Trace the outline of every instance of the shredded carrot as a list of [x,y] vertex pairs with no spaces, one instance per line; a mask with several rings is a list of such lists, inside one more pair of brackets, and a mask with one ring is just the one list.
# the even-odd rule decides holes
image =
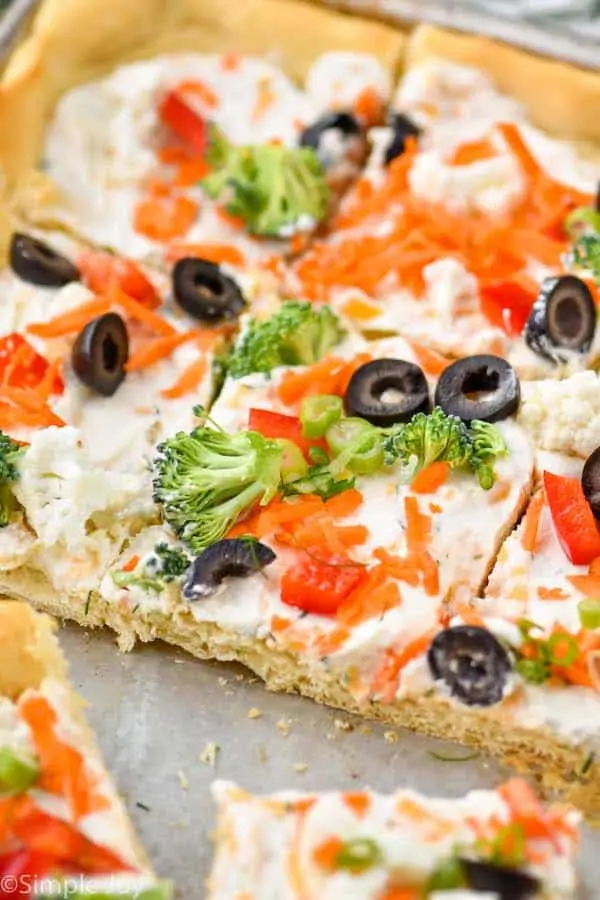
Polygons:
[[514,821],[518,822],[523,828],[527,837],[533,839],[548,836],[549,829],[544,808],[534,791],[522,778],[511,778],[498,788],[498,792],[507,805]]
[[222,205],[219,205],[214,208],[215,213],[219,219],[230,227],[235,230],[244,230],[246,226],[243,218],[235,215],[230,212]]
[[370,354],[362,353],[349,360],[334,356],[327,357],[319,362],[300,371],[291,371],[286,373],[277,390],[279,398],[287,405],[292,406],[300,402],[304,397],[314,394],[331,394],[342,396],[346,391],[353,372],[372,359]]
[[84,758],[78,750],[63,742],[57,733],[58,719],[55,711],[46,698],[34,693],[25,693],[19,701],[19,714],[30,728],[36,751],[41,763],[42,773],[39,785],[52,793],[59,794],[65,797],[76,819],[107,808],[110,804],[108,799],[100,792],[97,780],[87,769]]
[[222,69],[229,72],[237,70],[241,64],[241,58],[239,54],[231,52],[229,53],[225,53],[221,56],[220,63]]
[[453,610],[453,614],[460,617],[465,625],[480,627],[485,627],[484,619],[474,607],[466,603],[456,604]]
[[173,336],[176,332],[176,329],[160,315],[132,298],[114,285],[110,292],[111,301],[118,305],[132,318],[140,322],[156,333],[165,337]]
[[325,508],[330,516],[334,518],[343,517],[350,515],[360,508],[364,501],[362,493],[355,487],[334,496],[325,501]]
[[133,227],[136,232],[158,242],[165,243],[182,236],[187,232],[195,220],[198,212],[198,204],[187,197],[169,194],[161,195],[154,193],[146,193],[136,205],[133,214]]
[[401,580],[414,587],[418,585],[420,580],[420,570],[413,560],[391,554],[384,548],[379,547],[374,549],[373,555],[386,569],[391,577]]
[[343,794],[343,801],[359,818],[363,818],[371,805],[371,800],[368,794],[364,792],[347,792]]
[[387,649],[384,653],[382,662],[377,670],[371,683],[372,694],[381,698],[383,702],[391,702],[397,693],[401,672],[409,663],[426,653],[434,636],[434,632],[430,630],[413,639],[400,650]]
[[263,118],[276,101],[277,95],[273,87],[271,77],[267,76],[257,84],[257,97],[251,115],[251,120],[255,125]]
[[161,395],[166,398],[171,399],[178,398],[196,389],[204,377],[209,366],[206,357],[203,353],[189,365],[181,374],[171,387],[161,390]]
[[191,94],[199,99],[205,105],[211,108],[215,108],[219,106],[220,101],[218,95],[204,82],[193,79],[190,79],[179,82],[174,89],[176,93],[184,93]]
[[561,601],[567,599],[569,595],[566,592],[559,588],[547,588],[542,586],[537,589],[538,596],[541,600],[554,601]]
[[413,887],[401,887],[391,886],[385,890],[384,893],[380,895],[379,900],[420,900],[422,893],[420,889]]
[[161,337],[149,342],[140,348],[136,353],[131,355],[125,366],[127,372],[137,371],[146,368],[167,357],[178,347],[185,343],[198,337],[199,333],[196,329],[185,332],[176,332],[165,337]]
[[372,127],[382,123],[384,118],[385,104],[379,93],[373,87],[368,86],[358,95],[353,104],[353,108],[355,113],[364,123],[368,127]]
[[530,553],[534,553],[537,545],[538,533],[541,514],[543,509],[545,500],[543,491],[539,491],[531,500],[525,515],[524,525],[521,538],[521,542],[524,549]]
[[130,572],[134,570],[137,566],[140,560],[139,555],[133,555],[122,567],[121,571],[126,572]]
[[316,847],[313,853],[313,861],[318,867],[326,871],[330,871],[335,870],[339,854],[343,846],[342,840],[339,837],[333,836],[324,841]]
[[229,264],[233,266],[242,266],[246,261],[243,253],[236,247],[230,244],[210,243],[196,243],[174,242],[166,248],[165,257],[169,262],[175,262],[185,257],[195,257],[219,264]]
[[178,164],[173,181],[174,187],[190,187],[196,184],[203,178],[208,175],[211,170],[210,166],[206,159],[202,158],[190,158],[182,161]]
[[396,583],[388,580],[388,574],[383,566],[377,565],[370,569],[365,580],[346,598],[338,609],[336,615],[337,621],[348,627],[353,627],[369,619],[380,616],[389,610],[398,606],[401,601],[400,589]]
[[107,312],[110,308],[111,303],[109,297],[103,296],[90,301],[70,311],[60,315],[44,323],[33,323],[27,327],[27,331],[36,336],[44,338],[54,338],[80,331],[91,320]]
[[496,126],[510,150],[518,160],[524,172],[528,177],[533,178],[537,176],[540,172],[540,166],[525,142],[517,125],[511,122],[501,123]]
[[426,373],[432,376],[438,376],[449,366],[450,360],[436,351],[412,340],[408,342],[414,354],[419,365],[423,368]]
[[496,150],[488,139],[485,139],[477,141],[469,142],[462,144],[456,148],[449,163],[454,166],[461,166],[470,165],[475,162],[491,158],[497,155]]
[[450,467],[448,463],[444,461],[439,461],[431,464],[423,469],[416,475],[411,484],[411,489],[414,493],[423,494],[433,493],[447,481],[450,471]]
[[361,321],[368,321],[378,317],[381,313],[381,309],[375,304],[358,297],[353,297],[346,301],[341,307],[341,312],[350,319]]
[[409,553],[421,550],[429,543],[431,536],[431,517],[420,512],[417,498],[412,496],[406,496],[404,502],[406,519],[407,523],[406,538]]
[[568,575],[567,580],[581,593],[588,597],[600,597],[600,576],[596,575]]

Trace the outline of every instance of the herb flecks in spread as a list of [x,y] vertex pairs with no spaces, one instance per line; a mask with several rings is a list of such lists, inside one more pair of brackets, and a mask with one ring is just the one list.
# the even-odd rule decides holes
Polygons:
[[251,233],[262,236],[289,237],[299,231],[311,231],[323,220],[328,210],[329,190],[323,167],[315,151],[308,147],[289,148],[281,144],[234,146],[214,126],[210,131],[210,139],[207,160],[213,171],[201,181],[202,188],[211,198],[221,200],[230,214],[241,218]]
[[143,560],[135,555],[131,556],[120,570],[111,572],[113,580],[117,586],[127,588],[136,587],[144,591],[161,592],[167,584],[181,581],[188,571],[192,561],[188,554],[182,548],[175,546],[170,546],[166,543],[158,543],[152,553]]
[[11,486],[19,479],[18,461],[27,449],[2,432],[0,432],[0,527],[5,527],[9,522],[11,513],[18,507]]

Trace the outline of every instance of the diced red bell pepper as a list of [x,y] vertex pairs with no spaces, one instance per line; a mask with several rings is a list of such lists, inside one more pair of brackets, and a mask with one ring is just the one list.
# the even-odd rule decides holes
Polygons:
[[131,260],[117,256],[106,251],[87,249],[82,252],[76,261],[84,282],[89,289],[97,294],[107,293],[111,286],[115,286],[147,308],[154,309],[161,305],[161,300],[156,290],[151,282],[135,262]]
[[346,557],[334,556],[322,557],[319,548],[315,548],[314,556],[308,554],[293,566],[284,572],[281,582],[281,600],[288,605],[299,608],[306,612],[327,616],[334,615],[349,595],[365,581],[366,577],[364,568],[353,564]]
[[523,331],[536,298],[536,293],[531,291],[525,286],[516,281],[508,280],[482,286],[480,294],[482,312],[491,324],[502,329],[511,337],[519,336]]
[[[38,388],[43,381],[49,367],[48,361],[34,349],[24,337],[16,332],[0,338],[0,383],[5,383],[12,387],[25,388]],[[52,387],[52,393],[61,393],[65,385],[57,372]],[[19,352],[19,360],[10,372],[11,365],[18,350]]]
[[579,478],[560,476],[544,470],[543,477],[545,490],[555,529],[563,550],[571,562],[576,565],[587,565],[600,555],[600,531],[584,494]]
[[276,439],[280,438],[289,440],[296,444],[306,457],[310,448],[317,446],[324,446],[323,441],[310,441],[303,437],[300,418],[257,408],[251,408],[248,425],[249,429],[257,432],[267,438]]
[[200,155],[206,153],[208,138],[206,120],[187,104],[176,91],[171,90],[164,95],[159,105],[159,117],[162,123],[168,128],[182,141]]

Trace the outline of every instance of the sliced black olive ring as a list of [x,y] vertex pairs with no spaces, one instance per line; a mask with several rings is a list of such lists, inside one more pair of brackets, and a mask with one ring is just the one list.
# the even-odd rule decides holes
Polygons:
[[45,243],[29,235],[17,232],[12,235],[9,254],[11,268],[23,281],[41,286],[54,287],[61,287],[69,283],[80,279],[80,274],[76,266]]
[[112,396],[125,378],[125,367],[129,354],[129,342],[127,328],[122,318],[117,313],[107,313],[89,322],[79,334],[73,346],[71,357],[73,370],[80,381],[92,390],[104,396]]
[[237,318],[246,306],[246,302],[238,285],[235,280],[222,272],[220,266],[207,260],[191,257],[185,257],[177,262],[173,271],[173,292],[175,299],[181,308],[195,319],[213,323]]
[[257,541],[236,538],[234,539],[223,539],[208,547],[194,559],[183,587],[183,594],[186,599],[192,601],[207,597],[214,593],[225,578],[232,577],[244,578],[256,573],[272,563],[276,558],[276,554],[267,546]]
[[453,363],[442,372],[437,385],[435,395],[435,404],[443,409],[447,414],[455,415],[467,422],[477,419],[489,422],[495,422],[509,417],[517,411],[520,401],[520,384],[516,372],[508,362],[499,357],[484,354],[464,358]]
[[355,371],[350,380],[345,396],[345,406],[348,416],[358,416],[377,426],[386,427],[396,423],[409,421],[416,412],[430,412],[431,404],[427,381],[421,369],[413,363],[404,360],[387,358],[368,362]]
[[502,698],[505,685],[511,669],[511,664],[507,651],[499,641],[486,629],[478,627],[461,625],[449,628],[438,633],[429,647],[427,658],[429,668],[434,679],[444,681],[450,690],[451,695],[457,698],[467,705],[488,706],[499,702]]
[[[308,147],[314,150],[324,168],[327,169],[344,158],[351,145],[361,143],[361,150],[366,151],[366,139],[364,131],[356,117],[351,112],[331,112],[324,115],[302,131],[299,140],[300,146]],[[326,146],[324,140],[325,136],[335,132],[341,137],[339,150],[331,149]]]
[[418,138],[421,133],[421,129],[407,115],[400,113],[393,113],[389,119],[389,125],[392,130],[392,135],[385,152],[384,159],[385,164],[388,165],[391,161],[405,152],[406,146],[407,138],[411,137]]
[[587,459],[584,465],[581,478],[583,492],[595,518],[600,520],[600,447],[597,447]]
[[460,862],[469,888],[477,892],[488,892],[502,900],[532,900],[537,897],[540,889],[540,883],[538,879],[524,872],[486,862],[460,858]]
[[543,282],[525,327],[525,342],[537,354],[555,363],[567,362],[569,353],[586,353],[591,347],[595,333],[597,321],[596,307],[590,289],[584,281],[573,275],[546,278]]

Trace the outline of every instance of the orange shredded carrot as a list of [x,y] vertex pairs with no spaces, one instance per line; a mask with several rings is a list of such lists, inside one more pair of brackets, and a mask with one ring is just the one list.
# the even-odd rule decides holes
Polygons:
[[189,187],[195,185],[211,171],[211,167],[205,158],[190,158],[182,161],[178,164],[173,181],[174,187]]
[[484,619],[474,607],[466,603],[460,603],[455,606],[453,610],[454,615],[460,616],[464,623],[464,624],[477,627],[485,627]]
[[354,372],[372,358],[371,354],[361,353],[349,360],[334,356],[330,356],[298,372],[292,371],[286,373],[277,390],[278,396],[286,405],[293,406],[301,401],[304,397],[314,394],[326,394],[343,395]]
[[411,489],[414,493],[423,494],[433,493],[447,481],[450,471],[450,467],[448,463],[444,461],[437,461],[424,468],[416,475],[411,484]]
[[221,68],[225,71],[235,71],[241,66],[241,58],[239,54],[231,52],[225,53],[221,56],[220,63]]
[[420,550],[426,546],[429,542],[431,537],[431,517],[420,512],[417,498],[412,496],[406,496],[404,502],[406,519],[407,523],[406,538],[409,553]]
[[251,121],[255,124],[259,122],[273,105],[277,97],[277,95],[272,85],[272,80],[268,75],[257,84],[257,95],[251,115]]
[[385,106],[383,99],[373,87],[369,86],[362,90],[353,103],[353,108],[356,115],[364,122],[367,127],[372,127],[382,123],[384,118]]
[[91,320],[107,312],[110,307],[110,299],[106,297],[98,297],[93,300],[83,304],[75,309],[60,315],[44,323],[33,323],[27,327],[27,331],[36,336],[44,338],[55,338],[79,331]]
[[171,399],[178,398],[196,389],[204,377],[209,366],[206,357],[203,353],[189,365],[181,374],[171,387],[161,390],[161,395],[166,398]]
[[165,337],[173,336],[176,332],[176,329],[160,315],[132,298],[121,290],[116,285],[110,290],[110,295],[112,302],[118,305],[132,318],[147,326],[150,330]]
[[380,895],[379,900],[419,900],[422,895],[421,890],[413,887],[404,887],[390,886]]
[[343,492],[332,497],[325,501],[325,509],[332,518],[344,517],[350,515],[360,508],[364,501],[362,493],[356,487]]
[[364,792],[347,792],[343,794],[343,803],[350,808],[359,818],[363,818],[371,806],[371,800],[368,794]]
[[541,600],[554,601],[561,601],[567,599],[569,595],[566,592],[559,588],[547,588],[542,586],[537,589],[537,595]]
[[146,193],[136,205],[133,214],[133,227],[136,232],[160,243],[165,243],[182,236],[187,232],[195,220],[198,212],[198,204],[189,198],[168,193],[162,196],[155,193]]
[[363,525],[338,525],[336,528],[336,533],[343,547],[348,548],[363,544],[368,540],[369,534],[369,529]]
[[366,578],[343,602],[338,609],[336,615],[337,621],[348,627],[353,627],[362,622],[381,615],[400,604],[401,600],[400,590],[397,584],[388,580],[388,574],[383,566],[378,565],[368,570]]
[[462,144],[456,148],[450,160],[450,164],[454,166],[461,166],[470,165],[475,162],[491,158],[497,155],[496,150],[487,138],[482,140],[469,142]]
[[191,94],[196,97],[205,105],[211,108],[216,108],[220,103],[218,95],[204,82],[193,79],[186,79],[178,83],[174,89],[176,93],[186,93]]
[[425,550],[421,550],[414,553],[415,563],[419,566],[423,579],[423,587],[426,593],[431,596],[435,596],[439,591],[439,566],[429,551]]
[[224,206],[219,205],[214,208],[215,213],[219,219],[232,228],[236,230],[242,230],[246,228],[244,219],[229,212]]
[[511,122],[501,123],[496,126],[510,150],[518,160],[524,172],[528,177],[532,178],[536,176],[540,173],[540,166],[525,142],[517,125]]
[[415,356],[418,363],[425,372],[432,376],[439,376],[450,363],[450,360],[441,354],[421,344],[411,340],[408,342]]
[[137,566],[140,560],[139,555],[133,555],[122,567],[121,571],[126,572],[130,572],[134,570]]
[[19,714],[30,728],[36,751],[41,763],[42,774],[38,785],[50,792],[64,796],[77,820],[90,813],[101,811],[110,805],[109,800],[100,792],[97,780],[87,769],[84,758],[78,750],[63,742],[59,737],[57,731],[58,719],[56,713],[46,698],[30,692],[23,695],[19,701]]
[[596,575],[568,575],[567,580],[580,592],[589,597],[600,597],[600,576]]
[[385,567],[391,577],[401,580],[414,587],[418,585],[420,580],[420,569],[415,563],[414,559],[404,558],[390,554],[385,548],[379,547],[374,549],[373,554],[376,559]]
[[192,330],[185,332],[176,332],[170,335],[158,338],[146,344],[130,357],[125,366],[127,372],[137,371],[146,368],[167,357],[178,347],[185,343],[198,337],[200,332],[196,330]]
[[434,636],[434,630],[428,630],[411,641],[399,650],[389,649],[385,651],[382,663],[376,672],[371,684],[372,693],[376,696],[380,696],[384,702],[391,702],[398,689],[401,671],[411,662],[426,653]]
[[358,297],[353,297],[346,301],[341,307],[341,312],[350,319],[361,321],[368,321],[378,317],[381,313],[381,309],[375,304]]
[[548,837],[548,825],[544,808],[534,791],[524,779],[514,777],[510,779],[498,788],[498,792],[507,805],[514,821],[518,822],[523,828],[527,837],[531,838]]
[[537,545],[538,533],[540,520],[545,500],[543,491],[539,491],[531,500],[526,512],[525,517],[523,530],[521,538],[521,543],[524,549],[530,553],[534,553]]
[[197,257],[218,264],[226,263],[235,266],[242,266],[246,260],[244,254],[236,247],[230,244],[214,243],[195,243],[175,242],[170,244],[166,250],[165,257],[169,262],[175,262],[185,257]]
[[339,854],[343,846],[342,840],[339,837],[333,836],[324,841],[316,847],[313,853],[313,861],[318,867],[326,871],[330,871],[335,870]]

